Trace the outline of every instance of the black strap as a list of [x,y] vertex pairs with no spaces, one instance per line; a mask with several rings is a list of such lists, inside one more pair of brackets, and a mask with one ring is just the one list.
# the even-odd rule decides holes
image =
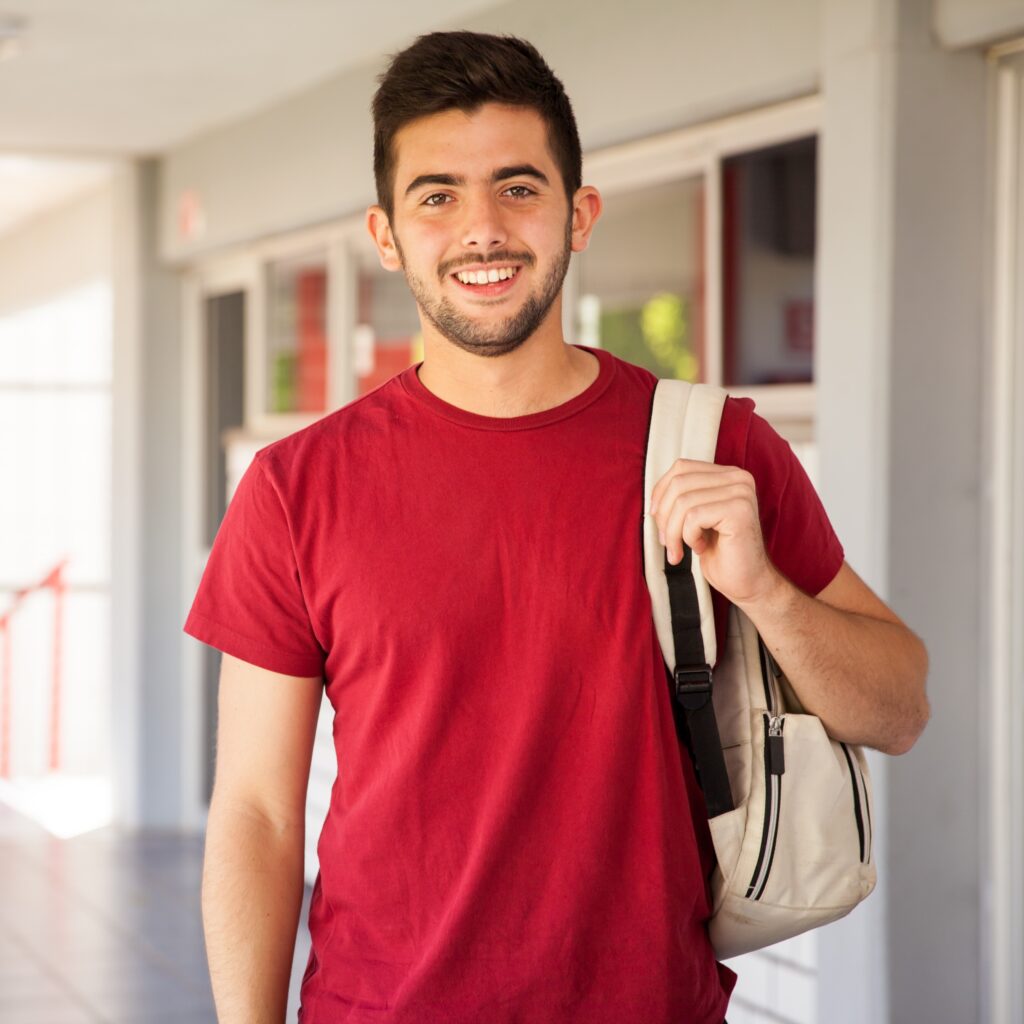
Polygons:
[[713,673],[707,662],[703,641],[698,599],[692,572],[692,554],[690,548],[684,544],[684,556],[678,564],[670,563],[665,551],[664,568],[668,586],[675,657],[674,694],[684,713],[697,774],[703,791],[709,817],[715,817],[733,809],[734,805],[712,701]]

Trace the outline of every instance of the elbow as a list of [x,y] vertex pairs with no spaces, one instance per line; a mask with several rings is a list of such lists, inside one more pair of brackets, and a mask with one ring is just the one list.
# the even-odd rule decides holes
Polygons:
[[884,752],[894,756],[905,754],[911,750],[924,731],[931,716],[931,707],[926,692],[926,682],[929,664],[927,649],[921,640],[915,635],[911,634],[915,642],[913,681],[912,689],[913,699],[901,719],[904,727]]
[[926,696],[922,692],[920,700],[912,715],[908,717],[907,728],[898,736],[889,745],[883,752],[893,756],[898,756],[908,753],[913,747],[923,732],[930,718],[930,705]]

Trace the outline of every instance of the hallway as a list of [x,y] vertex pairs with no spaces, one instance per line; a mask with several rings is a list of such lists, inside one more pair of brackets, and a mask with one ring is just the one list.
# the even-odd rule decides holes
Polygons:
[[[32,821],[0,803],[0,1024],[215,1024],[201,924],[199,899],[203,851],[203,836],[155,831],[132,833],[108,827],[65,840],[55,838]],[[289,995],[288,1022],[296,1020],[299,984],[310,948],[306,921],[311,890],[306,887]]]

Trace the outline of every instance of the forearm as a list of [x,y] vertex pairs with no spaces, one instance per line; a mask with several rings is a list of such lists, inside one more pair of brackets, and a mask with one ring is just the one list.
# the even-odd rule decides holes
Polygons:
[[283,1024],[286,1013],[288,988],[303,892],[304,826],[277,827],[254,810],[219,802],[215,793],[208,818],[202,886],[202,910],[208,962],[219,1024]]
[[819,717],[830,735],[838,740],[866,745],[890,754],[901,754],[911,747],[929,716],[925,692],[928,658],[922,642],[903,625],[838,609],[799,590],[779,573],[772,591],[754,604],[742,605],[792,685],[806,711]]

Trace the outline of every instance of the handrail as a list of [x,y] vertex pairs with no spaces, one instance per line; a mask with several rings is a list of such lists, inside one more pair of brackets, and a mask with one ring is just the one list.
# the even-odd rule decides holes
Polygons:
[[14,614],[32,592],[50,588],[54,594],[54,630],[51,699],[50,708],[50,736],[49,767],[52,772],[59,771],[60,761],[62,677],[63,645],[63,606],[68,585],[64,574],[69,560],[65,557],[56,563],[40,581],[14,590],[12,604],[0,616],[0,639],[2,643],[3,656],[0,665],[0,777],[8,780],[11,776],[11,748],[13,707],[12,696],[12,626]]

